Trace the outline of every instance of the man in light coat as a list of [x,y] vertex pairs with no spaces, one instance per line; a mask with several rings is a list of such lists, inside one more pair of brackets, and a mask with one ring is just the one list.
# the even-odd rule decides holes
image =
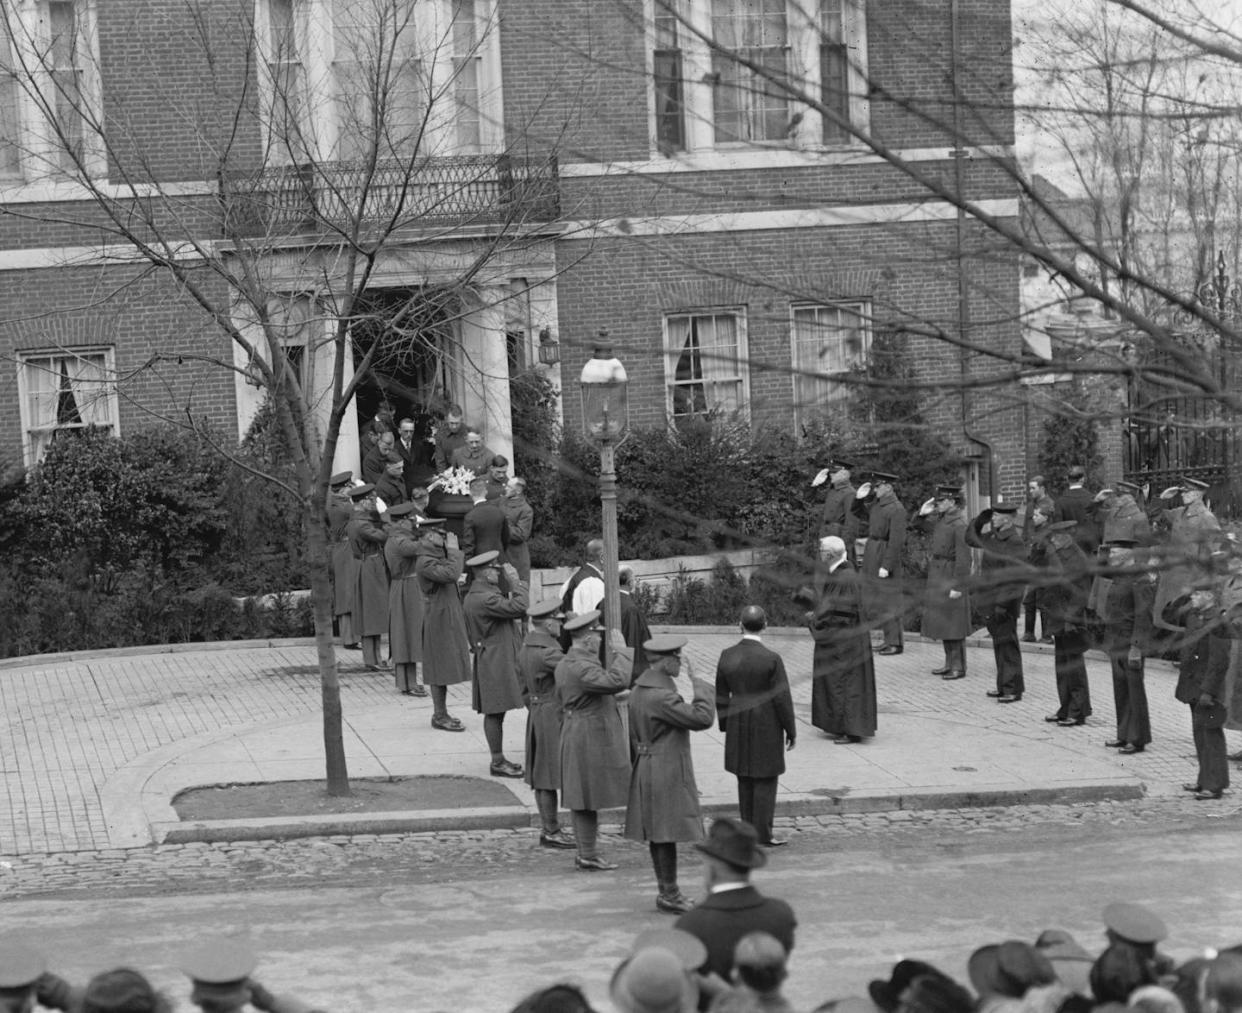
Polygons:
[[719,729],[725,734],[724,767],[737,778],[740,816],[757,830],[760,843],[773,848],[787,842],[774,838],[773,828],[778,779],[786,770],[785,752],[794,748],[797,734],[792,698],[782,657],[761,643],[761,635],[766,626],[766,615],[760,606],[745,606],[741,615],[742,641],[722,651],[717,665],[715,685]]
[[[642,644],[651,663],[634,684],[629,700],[630,738],[635,759],[630,781],[624,832],[628,839],[648,842],[658,887],[656,906],[659,911],[681,915],[693,905],[680,891],[677,879],[677,842],[703,840],[702,817],[692,762],[689,733],[711,727],[715,714],[712,686],[695,676],[688,660],[680,657],[687,638],[678,636],[656,636]],[[693,690],[693,700],[686,703],[675,684],[684,666]]]

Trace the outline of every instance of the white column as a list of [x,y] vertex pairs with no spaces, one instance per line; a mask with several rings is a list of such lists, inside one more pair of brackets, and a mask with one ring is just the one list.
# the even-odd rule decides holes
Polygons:
[[482,427],[485,446],[513,461],[513,445],[508,362],[506,352],[504,299],[507,294],[501,289],[484,288],[473,298],[474,308],[463,315],[460,325],[461,359],[460,365],[463,391],[463,407],[468,425]]

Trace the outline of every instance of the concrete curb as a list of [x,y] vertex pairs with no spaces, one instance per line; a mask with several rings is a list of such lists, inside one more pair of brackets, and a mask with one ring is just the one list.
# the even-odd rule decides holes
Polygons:
[[[536,827],[538,815],[533,809],[520,805],[471,809],[276,817],[256,819],[152,823],[152,838],[157,844],[220,843],[266,840],[289,840],[312,837],[530,829]],[[778,801],[777,816],[794,818],[945,809],[1008,807],[1022,805],[1063,805],[1105,801],[1125,801],[1143,798],[1146,789],[1141,781],[1120,778],[1115,781],[1044,788],[1018,788],[1002,787],[964,791],[935,791],[877,795],[810,794]],[[736,815],[735,804],[711,804],[703,806],[704,815]],[[600,824],[621,824],[624,820],[624,809],[601,810]]]

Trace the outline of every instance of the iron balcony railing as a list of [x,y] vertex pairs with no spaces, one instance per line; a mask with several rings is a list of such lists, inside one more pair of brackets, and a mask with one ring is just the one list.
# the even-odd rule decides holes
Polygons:
[[558,169],[555,157],[522,160],[504,154],[429,158],[408,162],[383,162],[370,171],[356,163],[322,162],[268,168],[253,174],[236,174],[220,181],[224,235],[250,238],[338,230],[351,232],[355,225],[406,228],[470,225],[490,226],[554,221],[560,214]]

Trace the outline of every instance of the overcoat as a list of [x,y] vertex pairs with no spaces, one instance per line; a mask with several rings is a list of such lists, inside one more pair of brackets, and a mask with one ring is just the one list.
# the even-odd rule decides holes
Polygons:
[[863,562],[863,571],[869,579],[876,577],[880,568],[886,569],[895,585],[902,569],[902,553],[905,541],[908,518],[907,510],[892,492],[876,499],[871,505],[868,512],[867,541]]
[[1138,648],[1144,655],[1151,654],[1155,648],[1153,632],[1152,605],[1155,595],[1154,585],[1147,574],[1121,575],[1108,581],[1107,591],[1102,600],[1101,617],[1105,624],[1105,649],[1111,658],[1124,661],[1132,647]]
[[1132,538],[1141,545],[1150,540],[1151,526],[1146,513],[1136,502],[1131,494],[1121,493],[1116,496],[1115,504],[1111,510],[1100,512],[1099,518],[1101,525],[1103,543],[1118,538]]
[[790,905],[783,900],[764,896],[751,884],[741,888],[711,894],[675,922],[675,928],[688,932],[704,943],[709,954],[702,971],[714,972],[727,981],[733,969],[734,950],[738,941],[750,932],[765,932],[775,937],[789,954],[795,945],[796,918]]
[[347,532],[348,525],[353,516],[352,505],[347,497],[333,494],[329,499],[327,509],[333,578],[333,611],[336,616],[352,613],[354,585],[356,580],[355,563]]
[[467,559],[479,554],[494,550],[500,552],[499,563],[508,562],[509,531],[507,518],[497,501],[485,501],[475,504],[463,519],[461,547]]
[[529,541],[533,525],[533,509],[524,495],[505,496],[498,501],[506,517],[508,524],[508,560],[518,572],[519,579],[529,583],[531,569]]
[[720,731],[725,734],[724,765],[726,771],[740,777],[761,778],[777,777],[786,771],[785,740],[796,741],[797,730],[791,694],[782,657],[756,640],[744,639],[739,643],[725,649],[718,660],[715,683],[716,705]]
[[1027,584],[1036,574],[1027,562],[1029,551],[1015,525],[1003,531],[993,531],[983,534],[981,529],[990,517],[990,511],[984,511],[966,528],[965,537],[967,544],[982,550],[978,587],[972,595],[972,601],[986,621],[997,611],[1003,611],[1022,598]]
[[1059,532],[1045,538],[1044,565],[1039,576],[1047,633],[1055,637],[1083,631],[1088,627],[1086,612],[1092,584],[1089,561],[1071,535]]
[[627,651],[615,651],[611,667],[607,671],[600,665],[597,654],[577,643],[556,666],[555,679],[564,710],[561,743],[562,805],[569,810],[596,810],[626,805],[630,774],[629,749],[616,695],[629,687],[631,660]]
[[563,723],[561,702],[555,681],[555,668],[564,657],[558,641],[544,629],[532,628],[525,638],[519,651],[518,664],[523,686],[523,697],[528,710],[526,731],[525,780],[534,789],[559,790],[561,786],[560,751],[561,728]]
[[1053,512],[1053,521],[1075,520],[1078,526],[1074,529],[1075,541],[1089,557],[1100,544],[1099,531],[1093,511],[1093,496],[1083,487],[1077,486],[1068,489],[1056,499]]
[[[939,640],[962,640],[972,632],[968,587],[971,568],[971,553],[965,539],[967,523],[963,511],[959,508],[937,518],[933,529],[929,548],[928,571],[924,594],[921,632],[924,636]],[[948,597],[951,590],[963,592],[957,599]]]
[[389,595],[389,631],[391,660],[395,664],[410,664],[421,663],[423,659],[423,595],[415,572],[419,548],[418,539],[410,532],[398,529],[391,533],[383,549],[390,576]]
[[528,597],[526,585],[518,583],[509,594],[503,594],[496,585],[482,579],[476,579],[464,597],[463,608],[474,664],[472,699],[474,709],[481,714],[497,714],[523,707],[522,691],[518,673],[518,655],[522,640],[520,622],[526,615]]
[[814,726],[832,735],[874,736],[877,725],[877,708],[873,658],[869,631],[863,622],[857,573],[847,561],[830,573],[824,571],[817,576],[817,596],[808,623],[814,642],[811,721]]
[[390,508],[409,499],[403,477],[395,477],[385,472],[376,483],[375,494],[378,500],[382,500],[386,508]]
[[423,631],[423,679],[427,686],[447,686],[470,680],[469,646],[457,581],[463,570],[463,555],[460,549],[449,550],[442,542],[434,542],[424,539],[421,543],[415,571],[425,600]]
[[374,514],[369,511],[358,511],[347,525],[348,538],[357,569],[354,583],[353,618],[353,633],[358,636],[380,636],[388,632],[389,619],[388,608],[389,587],[383,549],[387,536],[386,532],[376,524]]
[[[641,608],[634,600],[630,592],[621,589],[619,596],[621,611],[620,629],[626,645],[634,655],[631,673],[632,685],[649,666],[650,662],[642,645],[651,638],[650,630],[645,616]],[[601,625],[607,626],[607,615],[603,599],[595,607],[601,612],[600,621]],[[603,664],[604,646],[601,642],[600,653],[600,660]]]
[[710,728],[716,716],[712,688],[705,680],[693,679],[694,695],[692,703],[683,701],[666,669],[671,661],[657,661],[638,678],[628,701],[631,743],[635,757],[630,781],[624,833],[628,839],[661,843],[700,840],[704,837],[701,812],[690,747],[690,732]]
[[1158,627],[1178,629],[1164,613],[1168,605],[1187,592],[1200,574],[1197,564],[1205,542],[1211,541],[1220,531],[1220,523],[1209,508],[1201,500],[1165,513],[1171,525],[1170,534],[1165,549],[1166,560],[1163,564],[1154,603],[1154,622]]
[[836,536],[848,541],[847,535],[852,539],[851,507],[855,498],[855,487],[848,481],[842,485],[830,487],[826,495],[819,532],[819,536]]
[[[1217,617],[1215,623],[1209,627],[1203,616],[1191,613],[1184,621],[1186,632],[1182,638],[1178,679],[1174,694],[1177,701],[1194,706],[1205,693],[1223,705],[1225,701],[1226,679],[1230,661],[1232,639],[1230,627]],[[1220,707],[1220,719],[1223,726],[1224,706]]]

